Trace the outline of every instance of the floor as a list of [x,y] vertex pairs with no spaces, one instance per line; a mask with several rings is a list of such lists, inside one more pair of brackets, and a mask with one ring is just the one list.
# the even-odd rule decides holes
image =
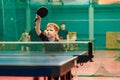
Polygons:
[[[107,50],[105,51],[94,51],[94,55],[93,62],[88,62],[83,64],[83,66],[79,65],[78,65],[79,67],[75,70],[75,68],[72,69],[72,71],[73,75],[77,74],[77,77],[74,77],[74,80],[120,80],[120,61],[116,60],[116,58],[119,54],[120,56],[120,51],[115,51]],[[13,77],[4,76],[0,76],[0,80],[33,80],[33,78],[31,77],[17,77],[13,76]],[[40,76],[39,80],[43,80],[42,76],[41,78]],[[76,71],[77,69],[77,72],[74,71]]]

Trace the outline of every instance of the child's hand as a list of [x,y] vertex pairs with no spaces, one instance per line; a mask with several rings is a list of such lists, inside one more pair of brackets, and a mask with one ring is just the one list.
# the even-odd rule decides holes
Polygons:
[[42,18],[40,16],[36,14],[36,18]]
[[36,17],[34,21],[35,21],[35,22],[39,20],[40,22],[41,18],[40,16],[36,14]]

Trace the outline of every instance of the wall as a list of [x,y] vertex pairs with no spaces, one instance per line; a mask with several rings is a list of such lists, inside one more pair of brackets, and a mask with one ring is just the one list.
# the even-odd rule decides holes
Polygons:
[[106,32],[120,32],[120,5],[94,5],[94,33],[95,39],[94,43],[95,41],[95,45],[96,47],[94,48],[99,49],[106,49]]
[[26,7],[27,5],[26,4],[28,3],[24,2],[19,2],[19,0],[1,0],[0,3],[1,4],[0,7],[0,14],[1,12],[0,17],[1,15],[0,22],[1,22],[0,25],[0,32],[1,38],[0,36],[0,41],[15,41],[19,40],[19,38],[21,34],[24,30],[26,27]]

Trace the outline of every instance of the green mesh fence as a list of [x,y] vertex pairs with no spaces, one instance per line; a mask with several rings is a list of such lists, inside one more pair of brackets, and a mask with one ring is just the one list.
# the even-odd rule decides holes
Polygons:
[[0,15],[1,17],[0,30],[1,38],[0,36],[0,41],[15,41],[19,40],[19,37],[26,27],[26,10],[24,9],[26,9],[25,5],[26,7],[26,2],[23,2],[28,0],[1,0],[0,2],[1,6],[0,7],[0,11],[2,14]]

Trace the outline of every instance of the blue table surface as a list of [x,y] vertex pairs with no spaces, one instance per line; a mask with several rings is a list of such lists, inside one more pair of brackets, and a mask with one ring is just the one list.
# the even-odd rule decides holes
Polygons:
[[12,56],[14,57],[10,56],[2,56],[4,57],[0,57],[0,65],[18,65],[16,66],[20,65],[18,66],[22,65],[22,66],[26,65],[30,66],[33,65],[38,66],[36,65],[40,66],[39,65],[45,66],[43,65],[61,65],[70,60],[75,59],[75,57],[69,56],[43,56],[45,57],[41,56],[32,56],[34,57],[28,56]]
[[41,52],[32,51],[34,52],[28,52],[12,51],[0,51],[0,66],[3,65],[9,65],[7,66],[11,65],[24,66],[28,65],[26,66],[42,66],[40,65],[44,66],[51,65],[51,66],[56,65],[62,65],[67,62],[71,60],[76,59],[77,56],[72,57],[74,56],[72,55],[82,55],[86,53],[86,52],[79,51],[75,51],[71,52],[73,51],[68,52],[60,53],[57,52],[53,54],[53,53],[48,54],[44,54]]

